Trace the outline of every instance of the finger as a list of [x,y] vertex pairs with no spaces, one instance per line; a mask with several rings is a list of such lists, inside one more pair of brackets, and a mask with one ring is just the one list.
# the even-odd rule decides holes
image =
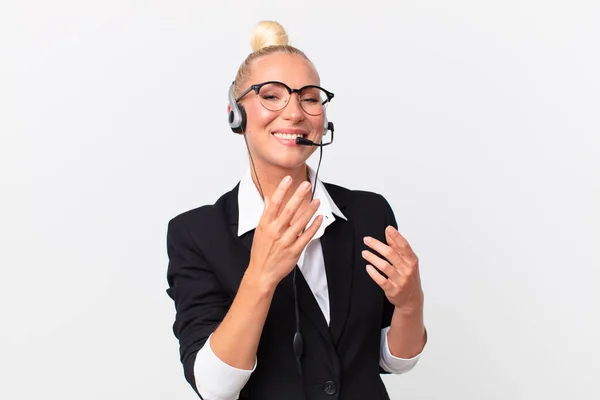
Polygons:
[[317,211],[319,207],[320,203],[320,199],[315,199],[310,202],[308,207],[304,210],[294,223],[289,226],[283,236],[284,240],[295,241],[302,233],[306,228],[310,220]]
[[398,269],[391,265],[386,261],[374,254],[367,250],[363,250],[362,255],[365,260],[368,261],[380,271],[387,276],[387,278],[395,282],[399,282],[401,275],[398,270]]
[[290,222],[298,210],[303,201],[305,197],[310,191],[310,182],[306,181],[297,188],[295,192],[284,207],[279,216],[278,215],[277,226],[281,229],[288,229]]
[[385,232],[386,236],[386,240],[389,246],[403,257],[407,261],[410,263],[414,263],[417,259],[416,255],[406,239],[405,240],[404,236],[396,229],[391,225],[386,228]]
[[323,215],[317,215],[313,221],[307,229],[300,235],[296,241],[293,246],[294,251],[299,254],[303,251],[303,250],[314,236],[323,222]]
[[413,276],[420,286],[419,267],[418,258],[408,243],[408,242],[393,226],[388,226],[386,229],[386,240],[392,249],[398,253],[403,260],[402,266],[398,268],[401,274],[405,279],[410,281]]
[[386,293],[392,289],[395,285],[388,279],[387,279],[382,275],[371,265],[367,265],[366,268],[367,272],[369,275],[377,285],[381,287]]
[[400,267],[403,260],[399,253],[386,244],[374,238],[368,236],[364,238],[364,243],[380,254],[382,256],[390,263],[396,267]]
[[282,180],[274,192],[270,199],[265,198],[265,209],[262,216],[268,220],[274,220],[279,213],[280,208],[286,193],[290,186],[292,180],[290,176],[285,176]]
[[[288,226],[291,226],[295,224],[303,215],[306,208],[303,209],[302,204],[302,202],[294,214],[292,218],[288,224]],[[313,203],[311,202],[317,199],[314,199],[309,201],[309,206]],[[307,194],[308,195],[310,195],[311,191],[309,190]],[[308,222],[309,221],[305,222],[308,223]],[[309,208],[311,207],[306,207]]]

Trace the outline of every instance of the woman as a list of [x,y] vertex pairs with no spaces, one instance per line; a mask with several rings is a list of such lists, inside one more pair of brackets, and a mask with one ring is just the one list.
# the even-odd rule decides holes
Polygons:
[[174,300],[176,308],[175,334],[180,342],[180,353],[186,378],[202,399],[389,399],[379,373],[404,373],[414,366],[425,345],[426,333],[423,322],[423,295],[419,278],[417,258],[406,241],[397,231],[395,218],[387,201],[380,195],[322,183],[306,162],[316,147],[296,144],[303,140],[320,144],[328,126],[324,109],[334,95],[321,88],[318,72],[303,52],[288,45],[285,30],[276,22],[262,22],[254,30],[251,42],[254,50],[241,66],[230,92],[230,128],[243,136],[248,147],[250,168],[238,184],[214,204],[186,212],[170,221],[167,235],[169,296]]

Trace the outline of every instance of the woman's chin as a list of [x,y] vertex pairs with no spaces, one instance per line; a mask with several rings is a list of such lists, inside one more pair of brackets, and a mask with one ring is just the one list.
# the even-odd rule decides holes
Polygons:
[[297,156],[293,157],[289,156],[291,157],[280,158],[276,160],[272,160],[271,164],[279,168],[287,169],[291,170],[305,165],[307,158]]

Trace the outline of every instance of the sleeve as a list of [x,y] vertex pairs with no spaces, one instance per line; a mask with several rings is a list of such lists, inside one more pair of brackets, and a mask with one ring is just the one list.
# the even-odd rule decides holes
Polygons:
[[176,316],[173,326],[173,332],[179,341],[180,357],[183,366],[185,378],[197,394],[202,398],[199,392],[197,383],[210,379],[221,386],[223,391],[228,392],[235,389],[229,387],[230,382],[208,374],[204,376],[199,374],[207,370],[203,364],[206,357],[199,357],[199,365],[195,365],[199,350],[203,348],[209,337],[224,318],[231,305],[232,299],[226,294],[217,278],[191,236],[188,230],[180,219],[176,218],[169,222],[167,236],[168,269],[167,274],[168,287],[167,294],[174,300]]
[[389,373],[400,374],[408,372],[416,365],[421,355],[425,350],[424,348],[421,353],[409,359],[399,358],[391,354],[387,340],[387,333],[389,330],[389,326],[381,330],[380,353],[380,367],[385,371]]
[[256,367],[256,360],[252,370],[245,370],[236,368],[227,364],[217,357],[212,350],[209,337],[207,343],[199,350],[195,360],[194,371],[197,389],[203,396],[203,400],[235,400],[239,398],[240,392],[247,382]]

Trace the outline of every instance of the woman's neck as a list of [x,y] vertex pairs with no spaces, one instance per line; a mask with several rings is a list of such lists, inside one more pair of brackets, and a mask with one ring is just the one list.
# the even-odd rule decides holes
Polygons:
[[[256,171],[260,185],[258,184],[254,168],[250,165],[251,176],[256,187],[259,192],[262,190],[263,196],[270,199],[277,188],[280,184],[284,177],[289,176],[292,178],[291,184],[284,198],[284,205],[291,198],[301,183],[308,180],[308,168],[305,162],[305,164],[293,169],[274,167],[272,166],[268,168],[257,168]],[[311,201],[310,200],[309,196],[305,200],[305,202]]]

